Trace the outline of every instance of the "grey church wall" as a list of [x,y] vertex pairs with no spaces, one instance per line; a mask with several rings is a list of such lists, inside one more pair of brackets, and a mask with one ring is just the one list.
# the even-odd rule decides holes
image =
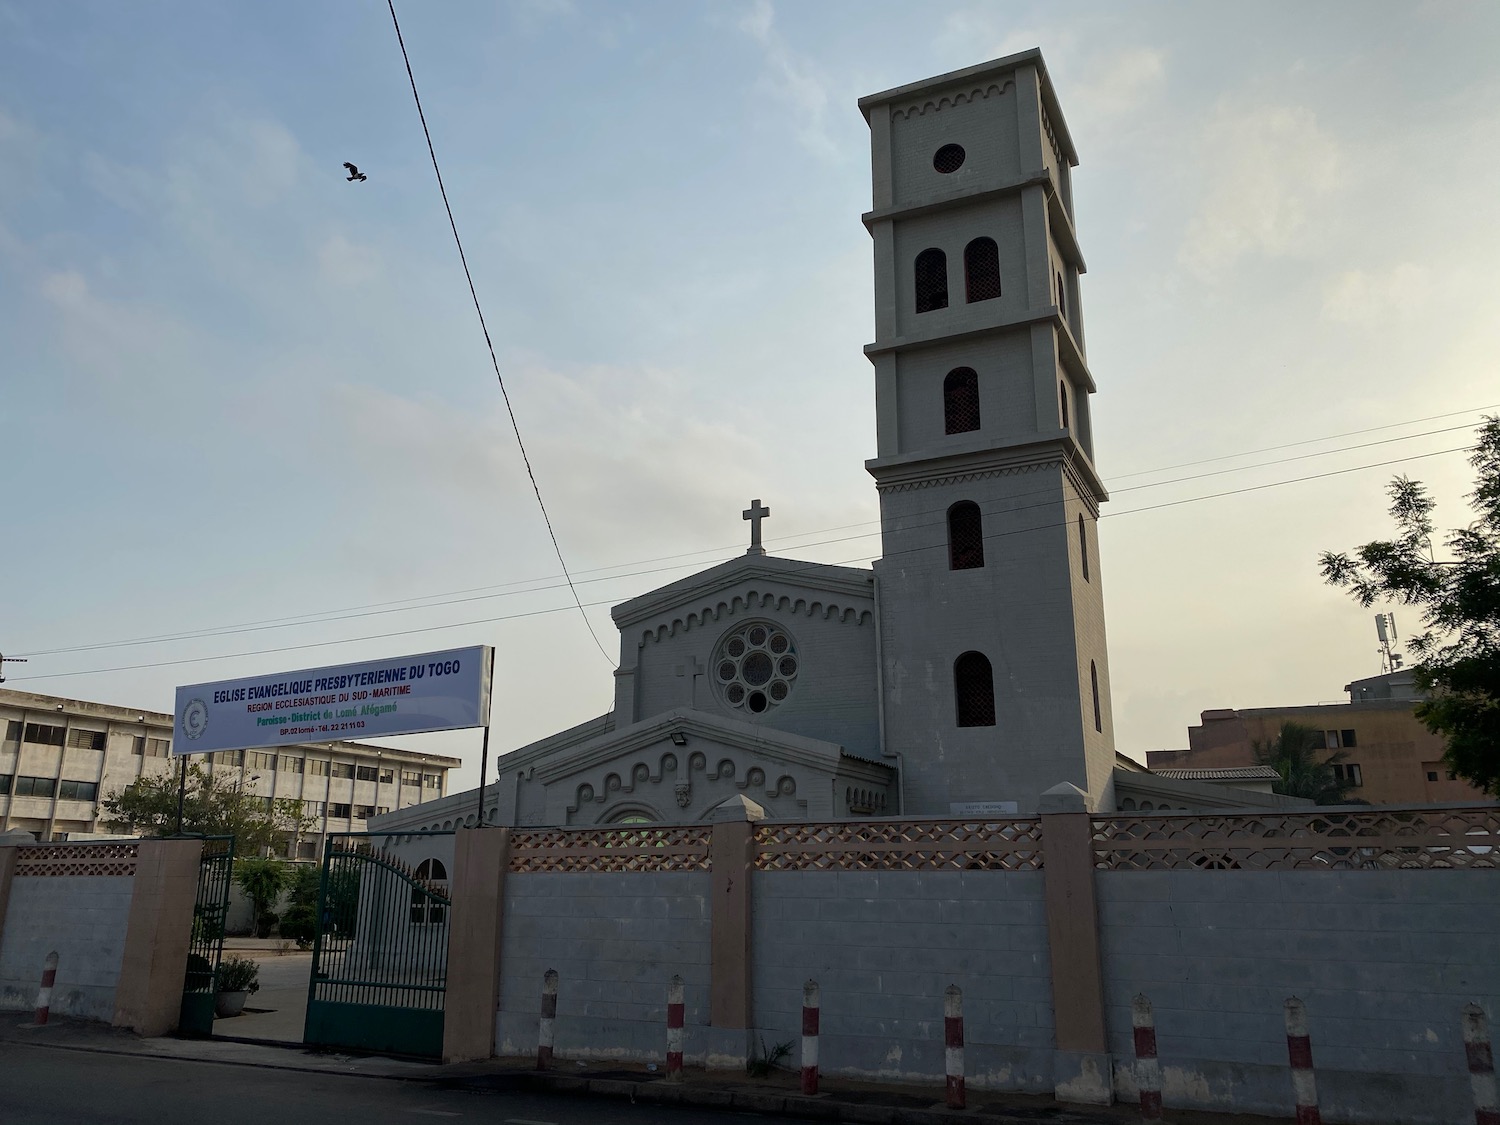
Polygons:
[[[958,211],[943,211],[903,220],[893,231],[896,268],[897,334],[903,337],[922,337],[988,326],[1024,315],[1028,309],[1026,249],[1019,197],[1012,196],[973,205]],[[999,253],[1002,296],[972,303],[966,301],[964,250],[970,241],[981,236],[995,239]],[[945,251],[949,302],[947,307],[918,313],[915,306],[915,258],[929,247]]]
[[[945,344],[894,357],[900,433],[898,451],[958,449],[999,441],[1018,440],[1034,433],[1035,389],[1032,377],[1029,337],[1026,333],[1010,333],[987,340],[982,346]],[[943,383],[948,373],[958,367],[971,367],[977,374],[981,429],[952,435],[945,433]]]
[[501,1055],[535,1055],[543,973],[554,968],[559,975],[555,1053],[561,1059],[664,1059],[667,989],[674,973],[685,979],[686,1057],[701,1064],[705,1047],[710,975],[710,875],[697,872],[626,872],[622,873],[513,873],[506,878],[501,943],[501,980],[495,1051]]
[[1362,1122],[1467,1120],[1473,1118],[1458,1017],[1463,1004],[1476,1002],[1500,1019],[1500,898],[1494,871],[1392,871],[1105,871],[1097,877],[1102,956],[1111,1050],[1117,1055],[1117,1089],[1122,1099],[1135,1096],[1130,1004],[1135,993],[1145,993],[1154,1005],[1165,1105],[1287,1115],[1293,1112],[1282,1005],[1293,994],[1305,1002],[1324,1119]]
[[[956,190],[980,190],[1013,180],[1024,170],[1019,166],[1014,82],[1009,76],[1000,76],[954,88],[966,99],[962,105],[945,104],[942,109],[920,109],[930,98],[924,96],[920,103],[895,103],[889,111],[893,153],[898,154],[890,167],[895,202],[904,204],[940,198]],[[951,174],[938,173],[933,166],[933,155],[943,144],[959,143],[967,152],[963,166]],[[985,104],[990,98],[1009,103],[1012,113],[993,114]],[[982,92],[978,101],[968,99],[974,91]]]
[[51,1007],[54,1014],[109,1023],[113,1019],[116,990],[121,970],[134,878],[130,876],[73,875],[38,877],[17,877],[12,881],[0,944],[0,1010],[31,1011],[35,1005],[45,959],[54,950],[60,957]]
[[799,1039],[804,980],[814,977],[821,987],[820,1066],[824,1073],[871,1079],[929,1082],[943,1071],[943,1001],[945,988],[957,982],[964,990],[967,1082],[975,1087],[1051,1093],[1053,1086],[1050,976],[1041,873],[986,871],[960,872],[758,872],[753,876],[752,981],[754,1018],[758,1034],[768,1043]]
[[[1077,673],[1079,686],[1080,728],[1083,732],[1086,766],[1089,776],[1088,791],[1100,795],[1099,808],[1106,811],[1113,808],[1112,781],[1115,762],[1111,680],[1098,543],[1096,509],[1081,497],[1070,481],[1065,478],[1063,516],[1068,547],[1068,566],[1077,644]],[[1090,662],[1096,666],[1098,675],[1102,732],[1094,727]],[[1081,514],[1088,547],[1088,578],[1084,577],[1078,522]]]

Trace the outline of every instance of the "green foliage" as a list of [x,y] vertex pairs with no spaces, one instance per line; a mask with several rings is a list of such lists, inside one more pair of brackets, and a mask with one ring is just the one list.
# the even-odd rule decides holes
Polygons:
[[[255,855],[275,847],[286,834],[296,835],[310,830],[315,820],[304,813],[301,800],[276,800],[269,810],[258,796],[243,791],[237,779],[209,775],[197,761],[188,766],[181,831],[193,835],[233,835],[236,839],[236,850],[243,855]],[[177,832],[178,776],[176,772],[146,775],[107,795],[102,803],[104,825],[109,831],[138,833],[149,836],[168,836]]]
[[1342,750],[1323,758],[1314,746],[1314,739],[1320,733],[1299,723],[1283,722],[1276,737],[1265,742],[1254,741],[1252,747],[1257,763],[1272,766],[1280,776],[1280,780],[1273,784],[1273,790],[1281,794],[1310,799],[1320,806],[1351,803],[1349,795],[1354,786],[1353,781],[1339,780],[1332,767],[1343,762],[1346,756]]
[[1500,796],[1500,417],[1486,417],[1470,460],[1476,472],[1476,487],[1468,497],[1476,518],[1467,526],[1449,531],[1444,542],[1449,558],[1438,559],[1432,546],[1434,502],[1422,484],[1399,476],[1388,488],[1396,537],[1368,543],[1349,555],[1325,551],[1319,560],[1323,576],[1332,585],[1346,589],[1364,607],[1380,599],[1420,608],[1424,631],[1407,639],[1416,685],[1429,697],[1416,708],[1417,718],[1446,741],[1445,761],[1452,772],[1493,795]]
[[258,992],[258,964],[253,960],[236,956],[231,954],[221,960],[218,978],[218,991],[224,992],[241,991]]
[[235,862],[234,873],[235,882],[251,900],[257,917],[270,913],[277,899],[292,877],[288,863],[274,858],[240,858]]
[[793,1045],[792,1040],[778,1043],[768,1049],[762,1036],[760,1042],[760,1055],[757,1057],[753,1055],[747,1060],[746,1067],[747,1074],[753,1077],[766,1077],[786,1058],[790,1055]]
[[297,864],[289,884],[288,904],[281,917],[279,927],[280,935],[294,941],[302,948],[312,946],[316,933],[316,912],[318,892],[321,872],[318,866],[310,864]]

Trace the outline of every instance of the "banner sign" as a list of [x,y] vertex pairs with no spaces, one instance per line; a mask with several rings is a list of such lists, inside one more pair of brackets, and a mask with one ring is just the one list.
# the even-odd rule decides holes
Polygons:
[[487,645],[410,656],[177,687],[172,748],[173,756],[341,739],[357,739],[486,726],[489,720],[491,650]]

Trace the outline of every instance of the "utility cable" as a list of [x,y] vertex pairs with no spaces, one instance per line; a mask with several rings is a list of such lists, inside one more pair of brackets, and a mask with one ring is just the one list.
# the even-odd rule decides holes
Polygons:
[[476,313],[478,317],[495,374],[525,467],[565,579],[573,595],[574,602],[596,646],[612,667],[616,664],[599,639],[575,588],[528,456],[502,374],[453,214],[401,31],[392,0],[387,1],[434,171]]

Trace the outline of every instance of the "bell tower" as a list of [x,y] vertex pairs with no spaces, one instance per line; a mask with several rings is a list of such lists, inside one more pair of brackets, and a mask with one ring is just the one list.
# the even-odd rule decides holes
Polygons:
[[1096,523],[1106,492],[1094,466],[1089,395],[1096,389],[1086,361],[1078,288],[1084,265],[1075,234],[1070,178],[1077,159],[1039,50],[1032,50],[860,99],[872,142],[873,209],[862,218],[874,241],[875,341],[864,349],[875,369],[878,456],[866,463],[880,495],[884,555],[875,565],[880,629],[884,752],[901,757],[905,813],[947,816],[959,802],[1013,802],[1020,813],[1035,812],[1040,794],[1060,781],[1075,784],[1102,810],[1113,810],[1113,734]]

